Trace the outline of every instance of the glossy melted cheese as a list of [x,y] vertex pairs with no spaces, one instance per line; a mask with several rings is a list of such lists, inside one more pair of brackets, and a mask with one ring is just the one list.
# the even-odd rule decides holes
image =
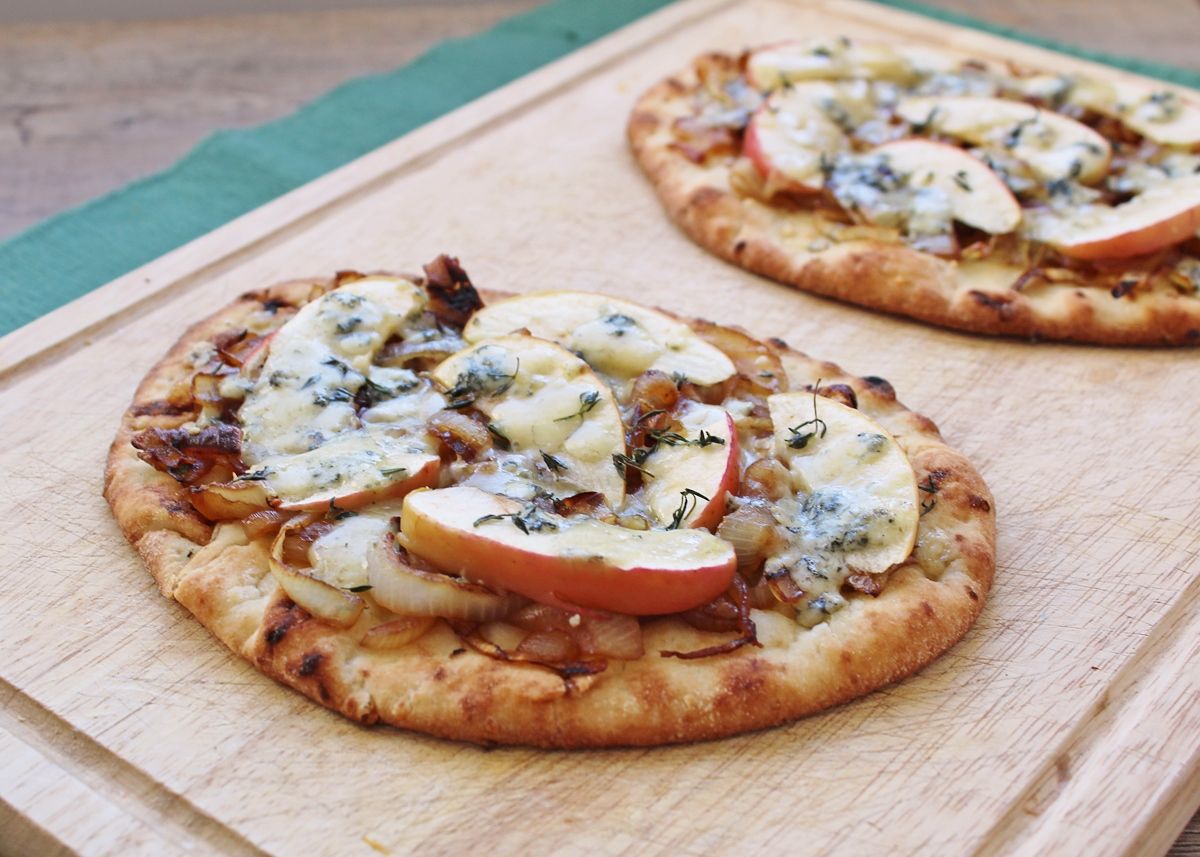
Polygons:
[[909,461],[891,434],[862,413],[831,400],[800,392],[774,395],[767,399],[775,429],[775,456],[789,467],[796,495],[778,502],[773,512],[789,536],[783,549],[767,559],[764,574],[787,573],[806,594],[806,605],[797,618],[809,626],[845,604],[839,590],[851,571],[879,573],[904,560],[912,552],[919,516],[916,479]]
[[239,411],[243,432],[243,459],[252,465],[270,456],[299,453],[317,448],[328,439],[358,426],[354,395],[365,382],[374,354],[392,336],[417,319],[425,308],[425,293],[409,281],[395,278],[367,278],[345,285],[304,306],[287,324],[280,328],[271,341],[269,354],[259,377]]
[[618,380],[628,380],[650,369],[681,376],[701,385],[718,383],[735,374],[732,361],[722,352],[699,337],[687,324],[657,311],[605,295],[580,292],[549,292],[513,298],[489,305],[476,313],[464,328],[464,339],[474,343],[524,329],[533,335],[554,341],[581,357],[597,371]]

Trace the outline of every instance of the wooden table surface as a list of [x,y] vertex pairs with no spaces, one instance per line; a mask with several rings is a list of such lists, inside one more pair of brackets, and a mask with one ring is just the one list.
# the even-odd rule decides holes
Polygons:
[[[441,39],[469,34],[538,4],[536,0],[466,0],[454,4],[414,3],[395,8],[278,15],[232,16],[138,23],[37,24],[0,27],[0,239],[46,217],[167,166],[216,129],[256,124],[285,114],[347,79],[400,66]],[[1088,47],[1200,69],[1200,1],[1185,0],[925,0],[934,5]],[[1170,851],[1171,857],[1200,856],[1200,812]]]

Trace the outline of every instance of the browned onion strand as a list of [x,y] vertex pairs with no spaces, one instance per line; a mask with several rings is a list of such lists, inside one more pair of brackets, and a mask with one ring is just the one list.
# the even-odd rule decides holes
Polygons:
[[402,616],[373,627],[367,631],[359,644],[365,648],[379,650],[389,650],[401,648],[418,639],[431,629],[438,621],[436,617],[424,616]]
[[582,676],[598,674],[607,668],[607,660],[583,660],[559,663],[543,662],[529,658],[514,651],[509,651],[489,640],[479,632],[480,626],[460,621],[449,621],[451,626],[466,645],[479,653],[499,661],[526,663],[546,668],[554,672],[565,680]]
[[688,652],[668,650],[659,651],[662,657],[673,657],[688,660],[703,658],[735,651],[747,645],[761,647],[761,643],[757,640],[755,623],[750,615],[751,606],[749,589],[744,579],[735,573],[730,587],[725,596],[736,605],[738,619],[737,624],[738,636],[724,643]]
[[750,578],[756,577],[764,562],[768,552],[776,543],[778,536],[776,530],[777,524],[769,508],[761,502],[748,502],[738,497],[739,508],[724,517],[717,529],[716,535],[732,545],[737,561],[738,572]]
[[525,600],[517,596],[496,592],[486,587],[436,572],[416,568],[407,562],[407,554],[396,550],[389,535],[370,547],[366,559],[372,599],[393,612],[406,615],[426,615],[477,622],[487,621],[505,616]]

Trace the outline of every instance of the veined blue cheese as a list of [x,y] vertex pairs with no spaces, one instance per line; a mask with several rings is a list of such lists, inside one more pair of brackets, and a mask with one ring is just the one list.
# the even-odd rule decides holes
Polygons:
[[366,379],[374,353],[391,337],[419,318],[427,302],[423,291],[409,281],[393,278],[368,278],[345,285],[304,306],[272,339],[269,353],[259,377],[238,413],[243,429],[243,458],[251,465],[273,455],[302,453],[320,446],[329,438],[358,427],[354,396]]

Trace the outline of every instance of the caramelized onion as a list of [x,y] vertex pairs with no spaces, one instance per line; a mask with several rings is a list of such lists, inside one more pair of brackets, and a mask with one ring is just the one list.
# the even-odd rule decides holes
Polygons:
[[493,447],[492,437],[485,425],[465,414],[455,410],[442,410],[433,415],[428,422],[429,431],[441,441],[451,452],[467,461],[472,461]]
[[243,527],[248,538],[255,539],[266,537],[273,538],[283,524],[289,519],[290,515],[274,509],[265,509],[253,513],[243,519]]
[[520,642],[513,653],[519,659],[555,664],[567,662],[577,659],[580,652],[579,647],[567,632],[556,630],[536,631],[529,634]]
[[786,467],[780,462],[770,457],[756,460],[746,467],[743,475],[740,493],[745,496],[770,500],[779,500],[792,494],[791,477]]
[[268,508],[268,500],[266,491],[261,482],[251,481],[237,481],[230,483],[211,483],[191,488],[191,499],[194,507],[207,518],[214,521],[242,519]]
[[283,561],[283,546],[290,529],[285,525],[276,537],[269,559],[269,567],[274,578],[290,599],[315,617],[341,628],[349,627],[356,622],[364,607],[363,600],[357,595],[337,588],[304,573],[297,568]]
[[392,538],[389,534],[368,549],[366,563],[373,599],[391,611],[406,615],[432,616],[476,622],[488,621],[504,616],[523,600],[514,595],[498,593],[486,587],[436,572],[417,569],[407,562],[395,548]]
[[644,645],[641,626],[636,617],[620,614],[591,612],[584,616],[575,634],[583,655],[588,658],[596,657],[617,660],[636,660],[644,655]]
[[717,535],[732,545],[735,553],[739,573],[752,577],[761,567],[770,548],[778,537],[775,530],[777,523],[767,506],[761,503],[743,502],[737,510],[725,516],[717,529]]
[[368,630],[360,642],[363,648],[378,650],[397,649],[417,640],[427,632],[437,621],[436,617],[428,616],[402,616],[376,626]]
[[765,395],[780,392],[788,388],[788,379],[778,352],[769,345],[738,329],[702,320],[697,320],[690,323],[694,331],[710,344],[721,350],[732,360],[744,386],[751,392]]

